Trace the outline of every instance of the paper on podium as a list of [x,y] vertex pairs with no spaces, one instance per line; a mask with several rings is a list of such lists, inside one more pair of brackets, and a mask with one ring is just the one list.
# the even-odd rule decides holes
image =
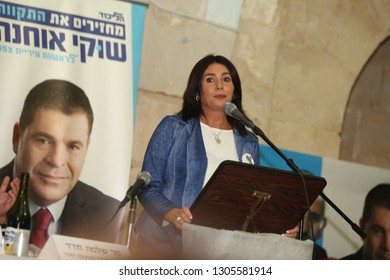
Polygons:
[[40,253],[38,259],[49,260],[101,260],[130,259],[130,254],[127,246],[123,245],[98,241],[54,234],[50,236],[44,247]]
[[232,260],[230,259],[242,260],[311,260],[312,258],[314,244],[312,240],[307,240],[303,241],[282,236],[278,234],[270,233],[252,233],[240,231],[221,230],[192,224],[184,224],[182,233],[183,239],[183,253],[185,258],[190,259],[223,260]]

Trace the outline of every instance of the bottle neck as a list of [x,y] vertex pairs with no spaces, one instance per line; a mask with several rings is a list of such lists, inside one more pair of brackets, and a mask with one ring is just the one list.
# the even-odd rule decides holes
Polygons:
[[22,173],[21,176],[19,192],[19,196],[9,214],[8,217],[7,225],[15,228],[30,229],[31,221],[30,212],[28,202],[28,189],[29,173]]

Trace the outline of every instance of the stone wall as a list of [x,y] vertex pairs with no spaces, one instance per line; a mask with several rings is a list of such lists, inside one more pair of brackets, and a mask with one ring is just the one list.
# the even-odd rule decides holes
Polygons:
[[[390,0],[239,0],[233,1],[221,0],[155,0],[149,2],[146,14],[133,148],[131,182],[140,170],[146,146],[155,127],[165,115],[175,113],[180,110],[181,100],[190,70],[198,60],[209,53],[222,54],[234,62],[242,78],[244,108],[251,118],[279,148],[338,159],[339,155],[344,116],[351,90],[364,65],[378,46],[390,34]],[[240,13],[234,25],[237,8]]]

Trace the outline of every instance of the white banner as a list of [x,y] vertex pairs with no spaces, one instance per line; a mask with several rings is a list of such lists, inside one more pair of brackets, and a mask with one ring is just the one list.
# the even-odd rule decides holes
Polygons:
[[133,89],[131,4],[119,1],[75,0],[14,0],[12,1],[0,1],[0,131],[1,138],[0,153],[0,166],[3,166],[12,160],[14,156],[12,149],[12,134],[13,126],[18,120],[25,97],[31,88],[46,79],[66,79],[81,87],[89,97],[95,116],[95,121],[91,137],[91,142],[82,174],[81,180],[120,200],[124,197],[129,184],[133,127]]

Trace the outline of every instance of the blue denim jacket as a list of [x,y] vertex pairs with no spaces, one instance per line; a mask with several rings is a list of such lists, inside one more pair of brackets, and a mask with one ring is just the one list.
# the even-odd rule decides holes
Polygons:
[[[190,207],[202,189],[207,166],[207,158],[202,136],[200,124],[198,119],[192,119],[185,121],[178,115],[172,115],[164,118],[156,128],[149,142],[144,159],[142,170],[151,173],[151,181],[149,187],[143,189],[138,193],[138,198],[144,209],[137,221],[135,229],[141,236],[151,242],[155,242],[157,247],[160,243],[167,243],[175,249],[181,248],[181,234],[175,230],[174,226],[169,225],[162,228],[163,216],[173,208]],[[244,154],[252,158],[254,163],[258,164],[260,155],[258,139],[251,131],[244,138],[234,129],[234,136],[238,157],[241,161]]]

